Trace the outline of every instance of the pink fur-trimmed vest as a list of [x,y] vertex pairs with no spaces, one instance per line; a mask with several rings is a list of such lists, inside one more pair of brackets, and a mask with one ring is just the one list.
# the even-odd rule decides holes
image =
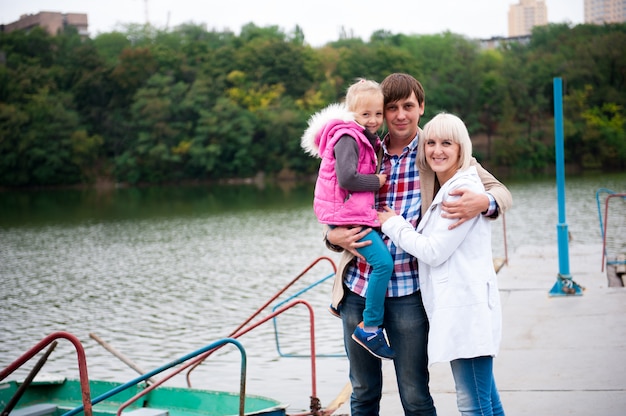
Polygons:
[[376,153],[370,142],[363,132],[363,127],[355,122],[352,114],[340,105],[331,105],[313,116],[302,138],[302,147],[310,153],[321,157],[321,162],[315,188],[314,199],[314,211],[319,221],[324,224],[339,225],[362,225],[374,227],[380,227],[375,207],[374,191],[352,192],[339,186],[335,169],[335,161],[334,148],[338,140],[345,135],[349,135],[355,139],[359,150],[359,157],[357,171],[362,174],[372,174],[376,172],[377,160]]

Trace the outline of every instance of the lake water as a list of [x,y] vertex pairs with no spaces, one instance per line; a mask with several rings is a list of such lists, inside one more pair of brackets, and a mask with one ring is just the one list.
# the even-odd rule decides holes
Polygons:
[[[4,368],[51,332],[66,331],[76,335],[85,347],[90,378],[127,382],[138,374],[88,336],[93,332],[147,372],[227,336],[321,255],[337,260],[337,255],[324,249],[320,228],[311,210],[312,185],[279,187],[229,186],[162,187],[97,191],[64,191],[0,192],[0,368]],[[240,337],[247,354],[247,393],[267,396],[290,404],[290,410],[307,411],[312,390],[310,358],[290,355],[309,355],[309,319],[307,309],[300,305],[276,319],[281,356],[271,321]],[[514,207],[506,214],[506,239],[509,256],[522,244],[556,245],[558,216],[555,178],[549,179],[506,182],[514,198]],[[312,304],[315,313],[316,369],[316,392],[324,407],[337,396],[347,381],[347,361],[343,355],[340,321],[326,312],[332,283],[331,278],[300,296]],[[587,244],[602,244],[595,193],[600,187],[626,193],[626,174],[566,178],[566,209],[568,229],[574,241]],[[228,345],[215,353],[190,375],[193,387],[231,391],[239,390],[240,353]],[[70,343],[61,341],[41,372],[78,378],[76,355]],[[333,272],[329,262],[323,261],[306,274],[260,316],[264,317],[276,304]],[[504,257],[504,229],[502,219],[493,224],[493,255]],[[35,360],[13,374],[10,378],[23,378],[34,365]],[[186,386],[184,373],[169,381],[168,385]],[[626,217],[623,204],[615,206],[620,218]],[[546,282],[547,291],[554,279]]]

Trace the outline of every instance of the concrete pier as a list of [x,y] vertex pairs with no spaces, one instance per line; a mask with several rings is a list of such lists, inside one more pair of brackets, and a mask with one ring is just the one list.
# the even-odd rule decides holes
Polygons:
[[[608,287],[606,273],[601,271],[602,246],[574,245],[569,246],[570,272],[573,281],[585,288],[581,296],[548,296],[558,276],[558,249],[556,243],[553,247],[524,246],[518,249],[498,274],[503,311],[503,340],[500,353],[494,362],[496,379],[506,414],[518,416],[617,416],[626,415],[626,288]],[[458,415],[453,378],[448,364],[436,364],[431,369],[431,391],[439,416]],[[385,378],[384,393],[380,416],[403,416],[397,390],[392,362],[384,362]],[[333,414],[350,415],[349,399]]]

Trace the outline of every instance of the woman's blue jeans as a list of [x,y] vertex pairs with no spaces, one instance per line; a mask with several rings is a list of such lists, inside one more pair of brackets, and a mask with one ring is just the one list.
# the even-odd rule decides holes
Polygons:
[[[419,291],[411,295],[402,297],[389,297],[385,299],[384,324],[390,343],[396,354],[394,361],[399,393],[405,416],[431,416],[436,415],[432,397],[429,391],[429,375],[427,367],[427,346],[428,322]],[[351,398],[351,416],[375,416],[379,414],[383,379],[380,359],[376,358],[350,338],[356,326],[362,319],[362,314],[365,307],[365,299],[345,288],[346,295],[341,305],[341,314],[343,325],[344,343],[350,365],[349,373],[353,391]]]
[[459,359],[451,361],[451,367],[456,386],[457,403],[458,409],[463,416],[503,416],[504,412],[500,399],[493,374],[493,359],[490,355],[468,359]]

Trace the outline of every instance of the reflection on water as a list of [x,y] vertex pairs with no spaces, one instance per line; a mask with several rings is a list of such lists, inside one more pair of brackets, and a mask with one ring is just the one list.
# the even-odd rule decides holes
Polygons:
[[[78,336],[86,347],[90,378],[126,381],[138,375],[87,335],[93,331],[147,372],[228,335],[319,256],[338,257],[323,247],[320,228],[311,211],[312,186],[258,189],[250,186],[120,189],[104,192],[90,191],[0,192],[0,323],[0,369],[5,367],[49,333],[65,330]],[[248,392],[276,398],[300,410],[308,409],[311,392],[311,364],[308,358],[281,357],[277,352],[273,324],[265,324],[240,338],[248,356]],[[556,245],[557,206],[554,180],[507,183],[514,197],[514,207],[506,216],[508,254],[523,244]],[[626,175],[566,179],[567,220],[572,237],[579,242],[601,244],[595,193],[601,186],[626,192]],[[194,387],[237,391],[239,386],[240,353],[232,346],[220,350],[190,376]],[[342,355],[341,322],[326,312],[331,286],[330,279],[302,296],[314,306],[317,353],[327,355]],[[280,317],[278,323],[281,353],[287,354],[309,354],[309,321],[306,308],[299,306]],[[334,399],[348,380],[345,357],[321,357],[317,359],[317,394],[324,406]],[[78,377],[76,358],[69,343],[61,342],[42,371],[48,373],[57,372],[72,378]],[[276,301],[273,305],[332,272],[328,263],[320,263]],[[493,227],[494,253],[499,256],[505,254],[501,219]],[[179,375],[169,384],[185,386],[185,378]],[[30,363],[13,376],[22,378],[34,363]]]

